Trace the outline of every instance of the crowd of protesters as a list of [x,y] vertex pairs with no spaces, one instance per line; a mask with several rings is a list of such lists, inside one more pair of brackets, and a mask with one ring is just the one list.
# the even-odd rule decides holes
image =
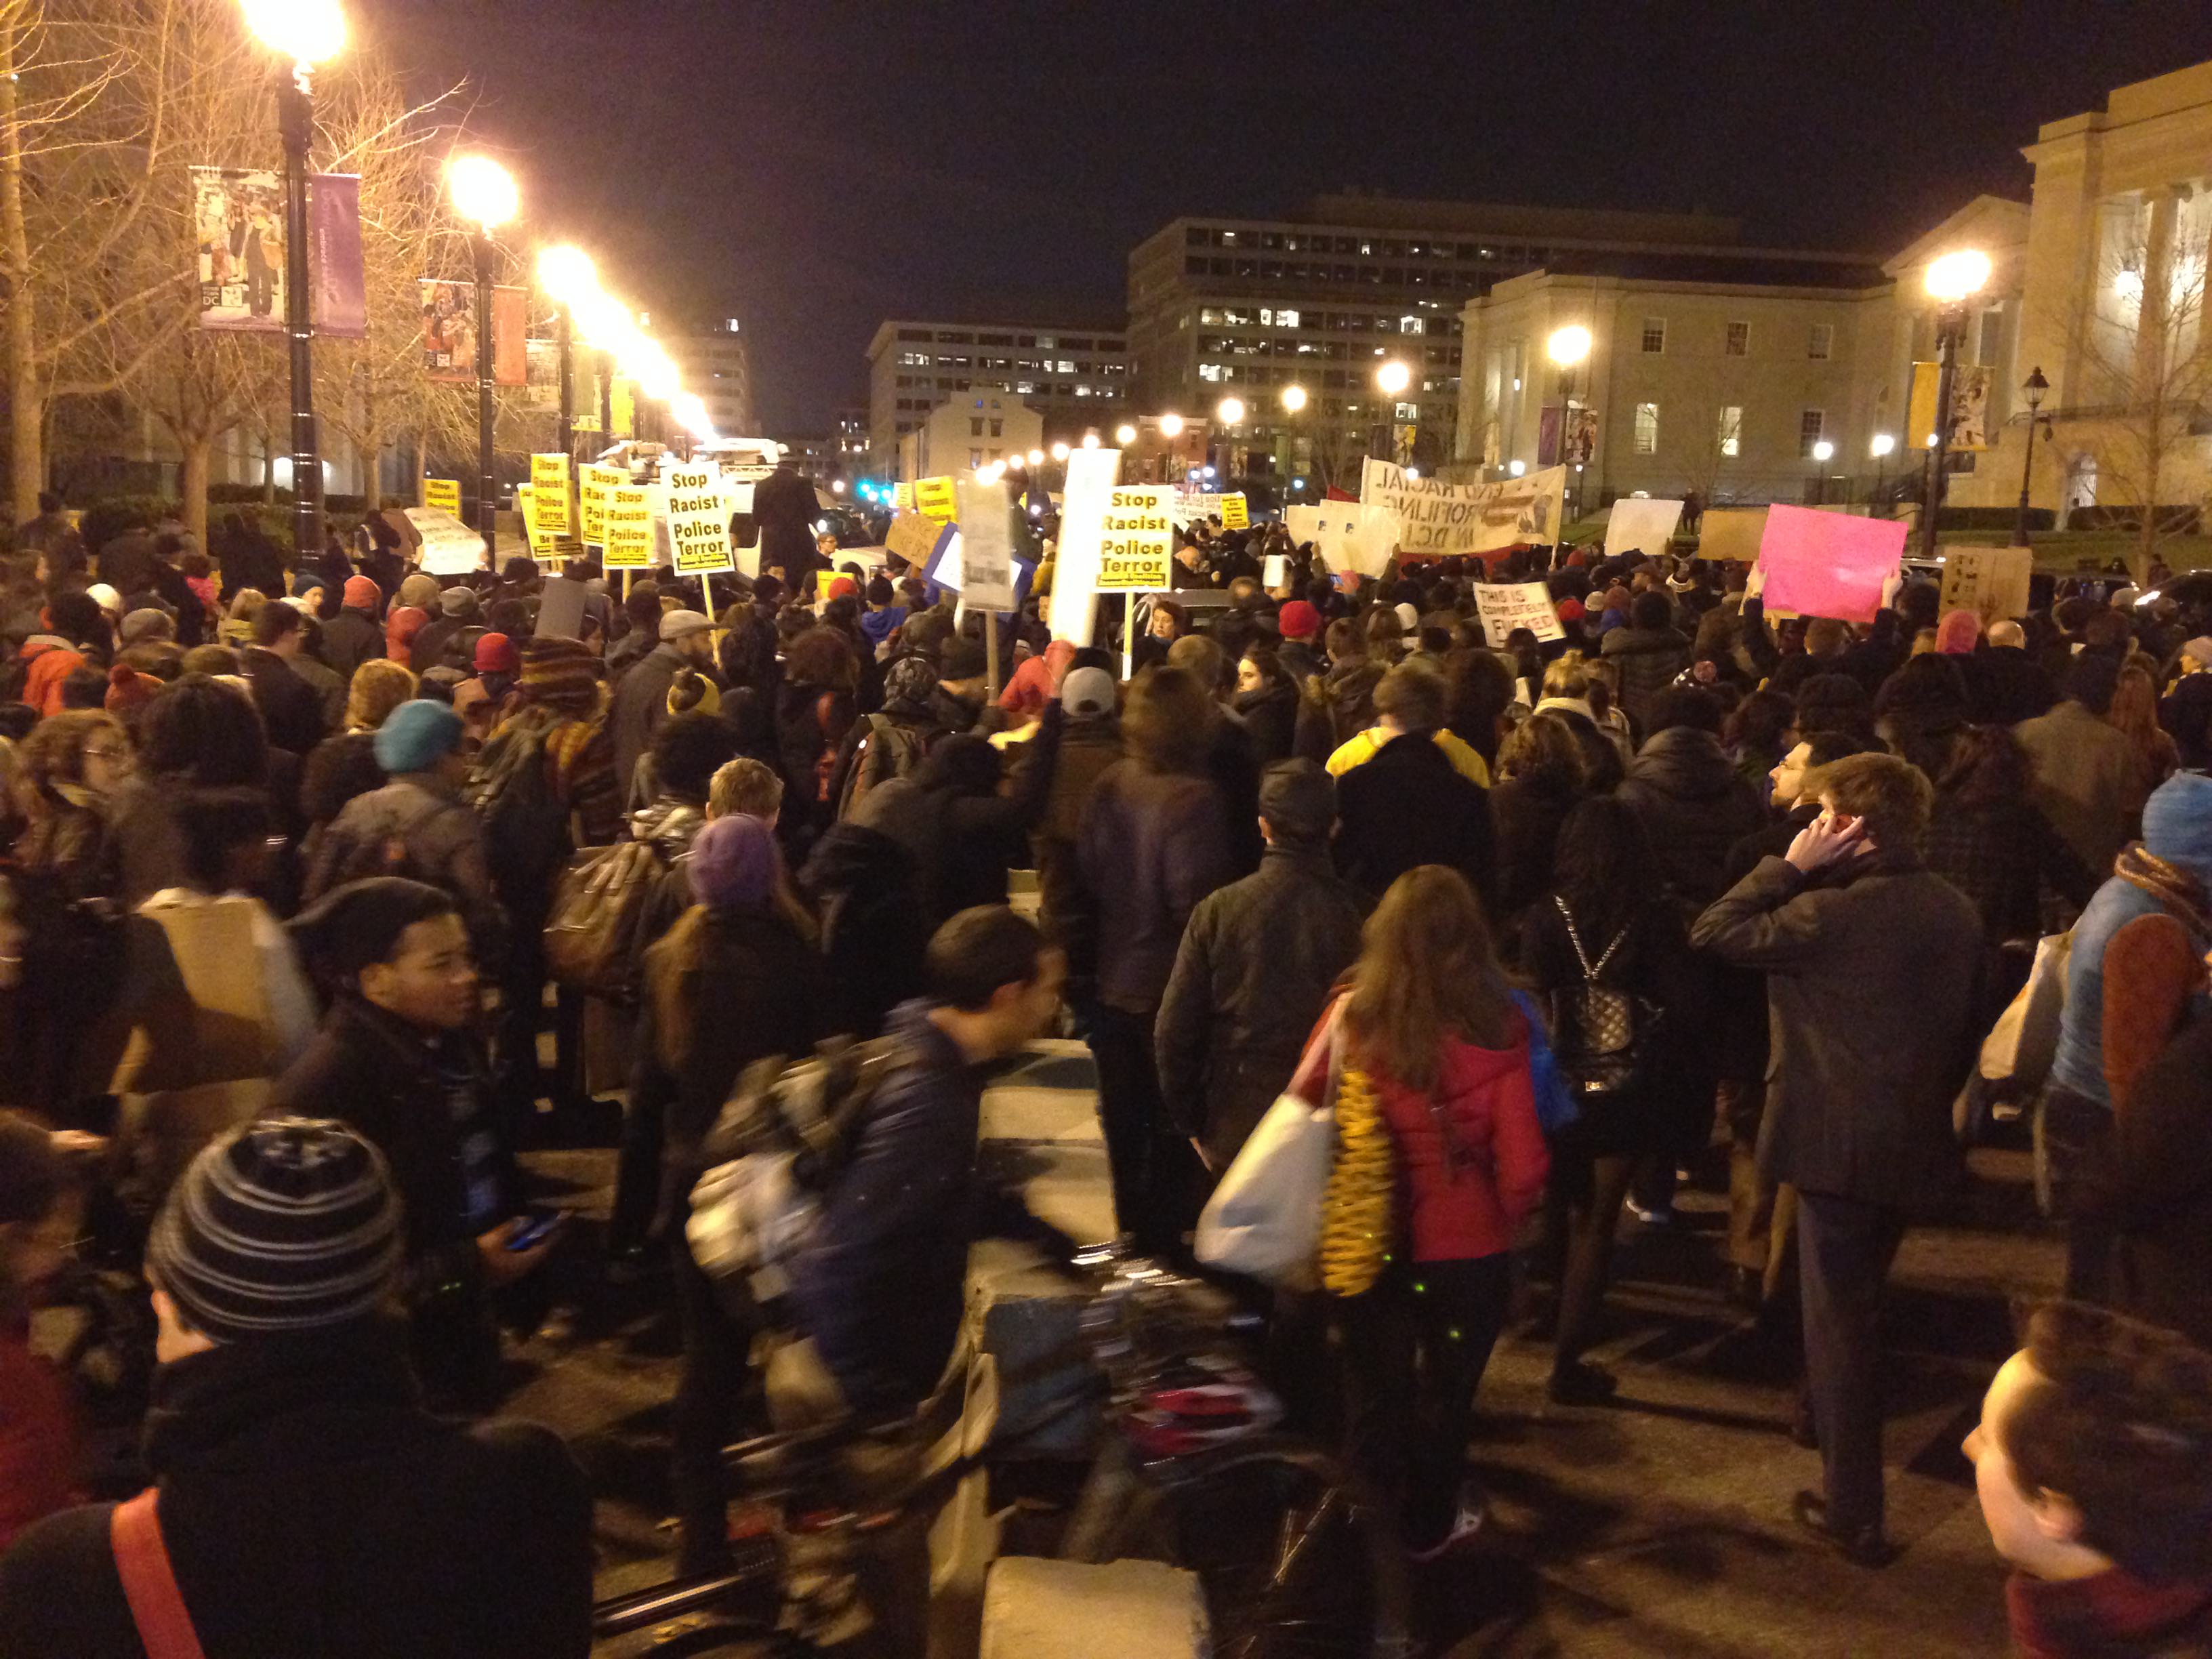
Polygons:
[[[1053,564],[994,632],[915,570],[868,570],[782,536],[757,576],[606,578],[586,557],[440,578],[414,570],[404,522],[379,516],[300,562],[234,516],[204,552],[179,526],[126,522],[95,549],[47,501],[5,564],[0,691],[0,1655],[139,1654],[180,1621],[208,1654],[581,1654],[589,1642],[590,1494],[557,1439],[497,1417],[517,1343],[560,1349],[614,1291],[671,1300],[684,1338],[672,1447],[683,1569],[711,1574],[732,1560],[720,1447],[762,1427],[906,1413],[935,1396],[956,1348],[967,1242],[1012,1221],[975,1172],[976,1109],[987,1068],[1055,1025],[1091,1045],[1119,1224],[1144,1250],[1186,1263],[1202,1204],[1279,1094],[1319,1100],[1349,1066],[1368,1079],[1396,1163],[1394,1251],[1368,1291],[1285,1301],[1293,1399],[1336,1394],[1353,1464],[1401,1502],[1404,1547],[1433,1564],[1481,1535],[1487,1509],[1462,1456],[1486,1359],[1513,1320],[1533,1310],[1563,1407],[1603,1403],[1617,1379],[1592,1360],[1620,1227],[1668,1228],[1684,1181],[1726,1184],[1725,1291],[1803,1349],[1802,1433],[1824,1465],[1796,1513],[1819,1541],[1868,1569],[1891,1560],[1881,1462],[1882,1288],[1907,1226],[1959,1202],[1963,1146],[1999,1114],[2034,1117],[2039,1186],[2067,1234],[2067,1304],[2038,1316],[1968,1441],[2021,1641],[2034,1653],[2197,1652],[2211,1639],[2212,1279],[2212,616],[2092,582],[2016,618],[1942,611],[1933,582],[1903,579],[1868,623],[1770,617],[1742,567],[1559,548],[1334,574],[1277,526],[1184,536],[1173,592],[1102,610],[1097,642],[1054,640],[1041,619]],[[757,1320],[696,1259],[684,1218],[742,1078],[836,1036],[885,1040],[886,1069],[792,1278],[795,1340],[761,1374]],[[2049,1076],[2009,1098],[1979,1051],[2063,933]],[[609,1225],[570,1225],[525,1155],[583,1145],[618,1149]],[[33,1309],[100,1283],[109,1364],[64,1375],[29,1346]],[[1547,581],[1559,627],[1486,637],[1477,584]],[[1007,908],[1014,871],[1035,871],[1036,923]],[[538,631],[556,583],[575,634]]]

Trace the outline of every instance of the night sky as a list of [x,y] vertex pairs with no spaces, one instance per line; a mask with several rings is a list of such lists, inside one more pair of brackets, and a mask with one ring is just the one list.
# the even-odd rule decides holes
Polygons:
[[1751,240],[1888,255],[1983,191],[2025,198],[2030,172],[2017,153],[2041,123],[2099,107],[2108,88],[2212,58],[2212,7],[2162,0],[1616,0],[1616,3],[1351,5],[740,3],[738,0],[348,0],[364,46],[396,53],[422,88],[467,76],[478,91],[470,125],[520,177],[526,230],[592,250],[610,287],[647,305],[744,319],[759,406],[772,435],[825,429],[832,406],[865,398],[866,340],[890,315],[1119,324],[1128,250],[1178,213],[1266,216],[1326,190],[1562,205],[1712,210],[1741,216]]

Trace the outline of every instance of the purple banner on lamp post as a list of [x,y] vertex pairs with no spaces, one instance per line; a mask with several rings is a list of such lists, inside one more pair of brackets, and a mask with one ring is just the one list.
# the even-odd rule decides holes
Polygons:
[[316,335],[335,337],[366,338],[368,328],[365,273],[359,199],[360,179],[356,175],[313,174],[308,192],[308,229],[313,326]]

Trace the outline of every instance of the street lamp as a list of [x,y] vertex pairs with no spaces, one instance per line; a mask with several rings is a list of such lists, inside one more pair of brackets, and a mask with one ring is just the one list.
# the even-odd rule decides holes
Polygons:
[[1874,494],[1874,504],[1883,507],[1882,517],[1887,518],[1887,503],[1883,501],[1887,459],[1895,448],[1894,435],[1886,433],[1874,434],[1869,446],[1870,453],[1877,460],[1877,477]]
[[1245,408],[1242,401],[1233,396],[1223,398],[1217,407],[1217,414],[1225,426],[1233,427],[1242,422],[1245,415]]
[[492,229],[512,220],[520,204],[516,185],[504,167],[489,157],[470,155],[456,158],[448,167],[447,183],[457,213],[477,227],[472,241],[477,307],[476,349],[479,426],[479,493],[477,528],[485,543],[487,561],[496,570],[495,514],[496,490],[495,472],[492,315]]
[[558,327],[560,419],[562,450],[573,459],[574,451],[572,361],[574,313],[578,300],[598,290],[597,270],[588,255],[573,246],[559,245],[541,249],[536,264],[539,285],[559,307]]
[[2048,442],[2053,436],[2051,417],[2041,416],[2039,410],[2050,385],[2038,364],[2022,387],[2028,410],[2021,483],[2013,545],[2022,547],[2030,546],[2028,520],[2033,447],[2039,423]]
[[321,549],[323,493],[318,436],[313,402],[312,324],[309,289],[307,194],[312,126],[313,69],[337,55],[346,41],[346,21],[339,0],[244,0],[244,17],[253,36],[291,64],[290,76],[279,77],[278,94],[280,128],[286,159],[286,313],[292,416],[295,550],[302,560],[314,556]]
[[1125,447],[1134,443],[1138,436],[1137,429],[1133,425],[1124,422],[1116,428],[1115,437],[1118,443]]
[[1045,458],[1044,452],[1040,448],[1033,447],[1027,452],[1027,460],[1031,466],[1042,465]]
[[1285,386],[1280,394],[1280,401],[1285,412],[1294,416],[1303,411],[1308,402],[1307,393],[1301,385],[1292,384]]
[[1100,447],[1100,441],[1097,433],[1087,430],[1084,434],[1081,441],[1081,447],[1086,449],[1095,449]]
[[1937,337],[1940,356],[1936,394],[1936,418],[1931,471],[1921,537],[1923,558],[1932,562],[1936,556],[1938,514],[1945,484],[1948,449],[1954,419],[1954,401],[1958,349],[1965,337],[1970,301],[1985,285],[1992,270],[1989,256],[1977,250],[1962,250],[1944,255],[1932,261],[1924,277],[1926,291],[1938,304]]
[[[1568,462],[1572,424],[1574,370],[1589,358],[1594,339],[1588,327],[1569,324],[1556,330],[1548,337],[1546,352],[1550,362],[1561,370],[1561,408],[1556,460],[1561,463]],[[1582,465],[1579,459],[1576,460],[1575,513],[1579,517]]]
[[[1377,390],[1393,402],[1406,391],[1412,376],[1407,364],[1393,358],[1378,364],[1373,380]],[[1376,454],[1387,451],[1389,460],[1395,462],[1401,459],[1395,438],[1395,409],[1389,406],[1382,411],[1383,418],[1370,434],[1369,453]]]
[[1051,446],[1050,452],[1053,459],[1057,462],[1065,463],[1071,453],[1070,447],[1063,441],[1057,441]]
[[1814,443],[1810,453],[1820,470],[1815,474],[1816,493],[1814,505],[1825,505],[1826,464],[1832,459],[1835,453],[1835,446],[1832,441],[1823,439]]
[[1158,419],[1158,428],[1163,436],[1171,439],[1179,436],[1183,428],[1184,422],[1179,415],[1170,412],[1162,414]]

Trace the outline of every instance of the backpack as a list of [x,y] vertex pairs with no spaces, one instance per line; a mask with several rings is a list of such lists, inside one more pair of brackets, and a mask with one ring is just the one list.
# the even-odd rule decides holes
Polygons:
[[465,788],[465,797],[482,819],[486,859],[495,889],[510,905],[544,886],[565,856],[569,843],[568,816],[556,798],[549,775],[543,727],[518,720],[501,729],[482,749]]
[[639,938],[665,866],[650,841],[629,841],[581,852],[573,858],[557,879],[544,933],[547,968],[556,981],[621,1002],[634,1001],[638,989]]
[[901,1040],[835,1038],[821,1043],[813,1057],[790,1063],[779,1055],[756,1061],[743,1073],[703,1144],[709,1167],[692,1188],[686,1237],[699,1268],[734,1302],[747,1302],[775,1322],[788,1328],[792,1264],[813,1237],[825,1196],[848,1164],[870,1107],[884,1081],[908,1053]]
[[878,784],[914,773],[927,757],[927,738],[923,732],[879,713],[866,716],[865,727],[848,768],[843,789],[836,805],[836,819],[841,822],[850,817],[861,800]]
[[[317,895],[344,884],[364,879],[396,877],[443,889],[449,885],[439,861],[418,850],[417,835],[447,804],[433,799],[420,811],[385,834],[364,836],[351,834],[335,853],[328,867],[315,871],[314,889]],[[339,825],[334,821],[333,836]]]
[[1661,1011],[1644,999],[1600,982],[1603,973],[1634,927],[1633,916],[1622,927],[1594,963],[1589,958],[1574,918],[1564,898],[1553,896],[1583,975],[1582,983],[1554,992],[1559,1036],[1556,1058],[1580,1096],[1613,1096],[1626,1091],[1641,1075]]

